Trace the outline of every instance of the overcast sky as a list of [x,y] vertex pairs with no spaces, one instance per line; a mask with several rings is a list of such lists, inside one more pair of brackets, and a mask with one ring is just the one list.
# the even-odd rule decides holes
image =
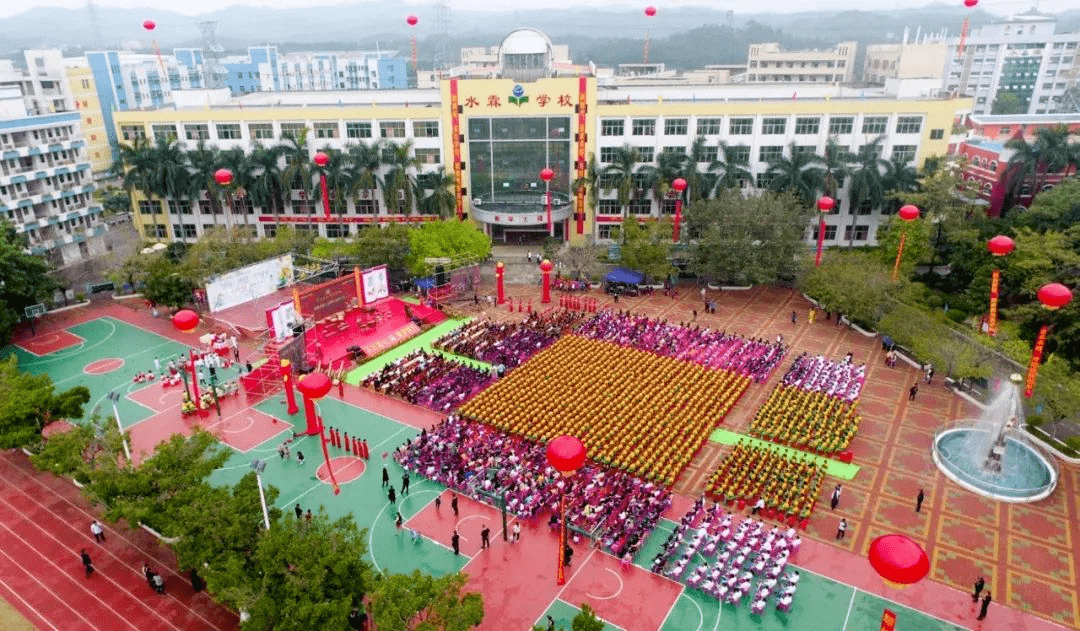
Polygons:
[[[678,5],[705,6],[742,12],[788,12],[821,9],[847,9],[856,8],[865,10],[899,8],[895,0],[785,0],[680,0],[676,3],[659,0],[587,0],[589,4],[616,8],[621,7],[628,11],[641,11],[650,3],[658,8],[657,20],[662,19],[664,8]],[[357,0],[249,0],[242,2],[230,2],[226,0],[162,0],[159,6],[182,14],[195,15],[212,11],[233,4],[243,4],[259,7],[286,7],[331,6],[337,4],[358,4]],[[499,10],[531,9],[538,6],[535,0],[449,0],[451,11],[468,9]],[[58,6],[76,9],[85,9],[87,0],[0,0],[0,16],[13,15],[37,6]],[[981,0],[979,8],[995,13],[1003,14],[1023,12],[1033,4],[1027,0]],[[1040,10],[1052,13],[1076,6],[1076,0],[1040,0]],[[99,7],[131,7],[142,3],[137,0],[94,0]],[[552,8],[581,6],[582,0],[547,0],[543,5]],[[418,13],[432,8],[432,0],[406,1]],[[921,6],[928,3],[917,0],[907,6]],[[152,17],[154,10],[147,8],[147,17]],[[954,0],[959,7],[963,0]]]

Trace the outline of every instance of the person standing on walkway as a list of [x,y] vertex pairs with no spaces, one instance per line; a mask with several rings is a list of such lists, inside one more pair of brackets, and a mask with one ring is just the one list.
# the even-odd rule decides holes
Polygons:
[[490,547],[490,530],[487,524],[484,524],[480,534],[481,534],[482,549]]
[[390,485],[388,492],[388,499],[390,503],[396,505],[396,492],[394,487]]
[[520,540],[520,536],[521,530],[520,522],[515,521],[512,528],[512,533],[511,544]]
[[460,555],[460,535],[455,529],[451,538],[451,545],[455,555]]
[[100,543],[105,541],[105,536],[102,525],[99,521],[95,519],[90,525],[90,530],[94,537],[96,542]]
[[835,510],[839,503],[842,491],[842,487],[841,484],[837,484],[834,489],[831,496],[830,503],[831,509]]
[[161,371],[160,364],[160,360],[156,355],[153,361],[155,374],[156,373],[160,373]]
[[82,565],[83,563],[86,578],[90,578],[94,571],[93,563],[91,558],[85,548],[83,548],[80,553],[81,559]]
[[816,308],[810,307],[808,314],[808,323],[812,325],[815,321],[816,317]]
[[382,487],[386,489],[389,485],[390,479],[388,471],[386,466],[384,463],[382,471]]
[[451,508],[453,512],[455,517],[457,517],[459,513],[458,501],[458,497],[452,493]]
[[435,508],[438,512],[441,507],[441,496],[436,496],[434,503]]
[[547,615],[548,626],[547,627],[547,631],[556,631],[555,621],[551,615]]
[[303,515],[303,511],[299,503],[296,503],[295,508],[294,506],[294,511],[298,520],[302,519]]
[[409,490],[410,476],[408,471],[404,471],[402,478],[402,495],[409,495]]
[[918,383],[914,383],[909,390],[909,401],[914,401],[918,392]]
[[972,598],[972,602],[978,602],[980,595],[983,590],[985,586],[985,581],[983,577],[979,576],[975,582],[974,587]]
[[299,465],[303,465],[304,463],[305,458],[302,452],[303,451],[297,450],[296,458]]
[[793,310],[791,314],[791,323],[794,325],[798,324],[797,323],[797,313]]
[[921,507],[923,503],[925,495],[924,494],[924,490],[920,488],[916,501],[916,509],[915,507],[916,512],[921,512]]
[[977,616],[977,620],[983,620],[986,616],[990,605],[992,600],[991,591],[987,589],[984,597],[983,597],[979,615]]
[[847,528],[847,524],[846,519],[841,519],[838,525],[838,528],[836,536],[836,540],[840,540],[844,538],[846,533]]

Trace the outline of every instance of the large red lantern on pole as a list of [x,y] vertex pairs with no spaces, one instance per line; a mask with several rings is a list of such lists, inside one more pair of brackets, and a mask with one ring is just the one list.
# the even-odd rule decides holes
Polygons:
[[920,545],[908,537],[900,534],[887,534],[876,538],[871,542],[868,553],[868,560],[876,572],[889,584],[896,587],[903,587],[914,584],[925,578],[930,569],[929,557]]
[[[898,214],[901,220],[907,223],[913,221],[919,217],[920,212],[918,208],[910,203],[901,207]],[[906,240],[906,225],[903,230],[900,242],[898,248],[897,255],[892,275],[892,280],[896,281]]]
[[329,164],[330,158],[325,152],[320,151],[315,154],[313,159],[314,163],[320,168],[320,180],[322,199],[325,219],[329,220],[331,216],[327,180],[326,173],[323,169]]
[[406,22],[409,27],[413,29],[411,37],[411,59],[414,73],[417,77],[418,82],[418,67],[417,44],[416,36],[414,28],[418,23],[418,16],[411,14],[406,17]]
[[214,178],[217,184],[221,186],[229,186],[233,180],[233,175],[232,171],[226,168],[220,168],[214,172]]
[[287,413],[291,415],[296,413],[299,409],[296,402],[290,360],[283,358],[280,362],[280,372],[283,382],[285,390],[287,403]]
[[552,201],[550,189],[550,182],[554,176],[554,171],[546,166],[540,171],[539,176],[541,180],[545,183],[545,196],[546,218],[547,228],[549,233],[549,237],[553,237],[552,205]]
[[324,458],[332,484],[332,488],[335,495],[340,494],[340,489],[333,472],[326,444],[326,439],[324,425],[321,418],[316,414],[314,401],[326,396],[332,390],[332,382],[328,376],[322,373],[310,373],[300,380],[298,387],[304,398],[304,403],[307,426],[307,434],[311,435],[318,434]]
[[[556,438],[549,442],[546,452],[547,461],[567,479],[584,465],[586,458],[586,451],[582,442],[577,437],[565,435]],[[560,494],[560,519],[559,542],[557,553],[557,584],[561,585],[565,584],[564,561],[565,550],[567,546],[567,536],[565,502],[565,488]]]
[[[172,322],[175,328],[184,333],[191,333],[196,329],[200,321],[200,317],[197,312],[189,309],[184,309],[173,315]],[[202,412],[199,392],[198,373],[195,364],[195,358],[193,349],[189,348],[189,365],[187,369],[181,369],[190,371],[193,391],[192,396],[193,402],[197,411]]]
[[[990,305],[987,326],[987,331],[990,336],[996,336],[998,303],[1000,280],[1000,271],[996,265],[992,271],[992,275],[990,295]],[[987,248],[991,254],[996,257],[1003,257],[1012,252],[1015,246],[1013,240],[1007,236],[1003,235],[999,235],[989,240]]]
[[[651,28],[647,28],[647,32],[643,48],[643,65],[648,63],[649,50],[651,38]],[[652,18],[656,16],[657,10],[655,6],[650,5],[645,7],[644,13],[647,18]]]
[[550,274],[554,266],[549,260],[546,259],[539,265],[542,273],[542,292],[541,303],[550,303]]
[[672,189],[676,192],[675,209],[673,232],[673,241],[677,243],[680,238],[681,214],[683,193],[687,187],[687,183],[685,179],[681,178],[676,178],[672,183]]
[[817,242],[817,247],[815,261],[815,267],[820,266],[822,257],[824,236],[826,228],[825,219],[825,215],[831,212],[835,206],[835,200],[828,196],[822,196],[817,202],[817,207],[819,211],[819,228]]
[[155,21],[150,19],[145,19],[142,24],[143,28],[148,31],[153,31],[156,27]]
[[504,281],[505,264],[501,261],[498,261],[495,266],[497,297],[497,305],[505,304]]
[[[1033,394],[1038,372],[1045,346],[1049,330],[1049,324],[1045,324],[1041,327],[1033,348],[1026,377],[1024,394],[1026,398],[1030,398]],[[1068,288],[1059,283],[1050,283],[1041,287],[1037,294],[1037,298],[1044,308],[1051,311],[1059,309],[1067,305],[1072,300],[1072,293]]]

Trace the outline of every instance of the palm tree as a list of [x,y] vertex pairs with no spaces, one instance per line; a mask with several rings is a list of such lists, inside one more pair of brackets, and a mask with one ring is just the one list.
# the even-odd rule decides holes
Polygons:
[[130,145],[123,143],[118,144],[119,155],[113,166],[113,170],[121,179],[121,185],[133,200],[135,190],[143,193],[151,204],[151,217],[156,226],[156,212],[153,208],[160,208],[154,201],[156,190],[154,184],[155,164],[153,158],[153,148],[148,139],[137,137]]
[[[184,194],[193,204],[197,200],[202,199],[202,192],[207,192],[209,201],[215,213],[221,206],[218,194],[221,190],[215,179],[215,172],[220,168],[219,153],[217,149],[206,145],[205,141],[200,139],[194,149],[184,152],[190,176],[186,183]],[[226,223],[226,227],[230,227],[230,213],[227,208],[224,212]]]
[[626,217],[628,206],[635,195],[634,180],[635,168],[640,156],[634,147],[627,145],[614,150],[614,159],[599,172],[599,184],[605,194],[617,190],[617,199],[622,212],[622,216]]
[[742,182],[750,181],[752,177],[746,155],[742,150],[747,149],[745,145],[730,146],[725,142],[721,141],[718,145],[718,157],[708,167],[708,172],[717,174],[713,183],[714,189],[710,193],[715,194],[724,189],[741,187]]
[[[1034,142],[1029,143],[1020,134],[1006,143],[1006,147],[1016,151],[1009,161],[1009,165],[1005,175],[1007,192],[1010,198],[1005,207],[1011,206],[1013,200],[1024,201],[1025,196],[1029,199],[1037,195],[1047,174],[1067,171],[1072,163],[1071,156],[1076,150],[1068,144],[1069,130],[1063,124],[1052,128],[1041,128],[1037,130]],[[1029,194],[1025,194],[1025,184],[1029,184],[1030,188]]]
[[[228,189],[246,206],[241,211],[246,226],[249,222],[246,204],[252,202],[248,197],[248,191],[253,187],[257,166],[252,160],[252,156],[246,153],[240,148],[236,147],[220,152],[218,158],[221,166],[230,170],[233,174],[233,180]],[[229,212],[235,212],[235,208],[230,208]]]
[[886,201],[888,209],[888,214],[894,214],[902,203],[896,194],[913,192],[919,190],[919,172],[910,161],[905,160],[898,156],[894,156],[885,163],[885,172],[883,176],[883,188],[892,194]]
[[816,165],[823,162],[822,158],[808,151],[800,151],[793,141],[789,146],[790,158],[782,156],[770,161],[766,174],[771,175],[769,188],[774,191],[790,191],[808,205],[813,202],[824,185],[824,169]]
[[[175,137],[170,137],[166,139],[158,139],[154,147],[150,152],[150,159],[152,163],[152,170],[151,187],[155,194],[161,198],[179,200],[187,189],[190,176],[185,155]],[[166,221],[166,231],[168,231],[168,221]]]
[[359,143],[350,145],[347,149],[348,155],[347,166],[349,178],[348,196],[355,198],[362,191],[370,191],[371,198],[375,199],[374,193],[380,185],[379,171],[381,166],[381,146],[378,140],[371,144]]
[[884,135],[876,138],[868,144],[861,147],[854,157],[854,161],[849,191],[853,221],[849,237],[849,246],[854,242],[854,226],[860,208],[867,206],[871,208],[880,207],[884,200],[885,190],[882,171],[887,162],[880,157]]
[[280,165],[281,151],[279,147],[265,147],[260,144],[256,144],[249,159],[252,169],[252,180],[248,192],[253,204],[275,215],[275,226],[283,209],[283,172]]
[[417,187],[421,194],[419,206],[422,213],[438,216],[445,219],[452,217],[456,209],[456,196],[454,192],[455,183],[454,174],[446,172],[444,167],[440,166],[437,170],[432,172],[422,173],[417,177]]
[[[319,150],[326,154],[329,159],[325,167],[314,166],[314,172],[319,176],[325,175],[328,189],[327,193],[330,198],[330,203],[334,212],[340,218],[347,212],[348,202],[348,193],[351,183],[351,175],[348,166],[348,156],[340,150],[326,146]],[[319,195],[323,194],[319,190]]]
[[681,176],[689,159],[687,155],[682,153],[665,152],[659,153],[656,165],[643,165],[637,172],[643,174],[648,186],[652,191],[653,197],[661,207],[661,214],[663,210],[662,204],[673,181]]
[[384,180],[384,198],[388,209],[398,214],[409,214],[413,208],[416,195],[416,182],[413,174],[420,164],[418,160],[413,156],[412,140],[399,144],[391,141],[385,146],[391,167]]
[[692,144],[682,171],[681,176],[688,184],[685,192],[687,202],[692,203],[708,197],[709,193],[713,186],[714,176],[710,173],[699,171],[698,165],[705,162],[706,139],[699,135]]
[[295,136],[291,134],[282,135],[280,146],[281,155],[285,158],[285,167],[282,173],[282,182],[285,193],[291,199],[291,190],[301,190],[305,199],[310,199],[313,188],[313,165],[306,142],[307,132],[306,128]]
[[[821,159],[824,172],[823,179],[823,190],[825,195],[836,199],[840,190],[843,186],[846,179],[851,174],[850,163],[854,162],[854,156],[844,147],[837,142],[834,137],[830,137],[827,141],[825,152]],[[837,200],[837,209],[839,206],[839,200]]]

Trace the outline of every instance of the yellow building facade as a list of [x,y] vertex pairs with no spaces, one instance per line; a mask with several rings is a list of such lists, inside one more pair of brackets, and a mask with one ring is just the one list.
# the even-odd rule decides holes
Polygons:
[[112,156],[93,75],[89,67],[76,66],[65,68],[65,75],[70,93],[76,104],[76,108],[80,113],[80,119],[84,138],[87,144],[87,156],[90,161],[92,170],[96,174],[105,173],[112,165]]

